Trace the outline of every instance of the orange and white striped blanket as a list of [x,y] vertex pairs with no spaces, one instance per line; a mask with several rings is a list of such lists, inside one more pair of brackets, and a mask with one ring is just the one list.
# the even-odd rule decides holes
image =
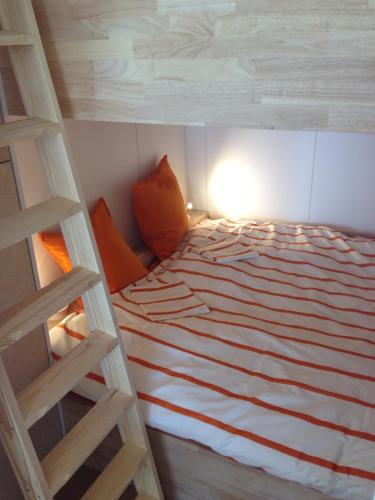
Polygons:
[[131,295],[134,302],[139,305],[148,318],[153,321],[163,321],[202,314],[209,313],[208,307],[200,301],[186,285],[185,283],[177,279],[173,275],[166,280],[155,279],[139,286],[133,286],[131,289]]
[[247,243],[244,238],[240,236],[232,236],[228,241],[225,237],[215,242],[203,243],[203,245],[195,246],[191,249],[196,253],[214,262],[222,263],[240,260],[245,260],[258,257],[258,254],[252,250],[252,246]]
[[[244,464],[262,468],[275,475],[305,484],[334,497],[355,500],[369,500],[374,494],[375,470],[375,241],[363,238],[350,238],[325,227],[276,225],[269,223],[214,221],[206,220],[187,234],[185,243],[138,285],[150,279],[166,280],[171,275],[184,282],[211,311],[207,314],[152,323],[132,297],[131,287],[112,296],[146,423],[169,433],[197,441]],[[195,246],[224,238],[246,240],[258,254],[257,259],[222,263],[212,262],[194,252]],[[63,324],[51,330],[52,347],[56,357],[63,355],[87,334],[86,316],[82,313],[68,316]],[[101,373],[97,371],[84,380],[77,391],[96,400],[101,394]]]

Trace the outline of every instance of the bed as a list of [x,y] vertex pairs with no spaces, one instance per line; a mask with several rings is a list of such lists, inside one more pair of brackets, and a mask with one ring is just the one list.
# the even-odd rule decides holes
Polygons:
[[[207,219],[188,232],[184,240],[173,255],[158,266],[142,281],[174,276],[185,282],[195,295],[210,308],[209,314],[160,322],[151,322],[131,296],[131,287],[113,295],[112,299],[128,356],[146,424],[170,435],[200,443],[219,454],[247,466],[261,469],[274,476],[299,483],[334,498],[368,500],[373,498],[375,478],[375,399],[374,395],[375,325],[375,241],[361,237],[350,237],[323,226],[286,225],[248,221],[211,220]],[[245,239],[259,255],[256,259],[221,264],[208,261],[193,250],[204,242],[237,237]],[[88,334],[85,313],[73,313],[50,331],[52,350],[57,360]],[[103,392],[102,375],[98,366],[74,391],[96,401]]]

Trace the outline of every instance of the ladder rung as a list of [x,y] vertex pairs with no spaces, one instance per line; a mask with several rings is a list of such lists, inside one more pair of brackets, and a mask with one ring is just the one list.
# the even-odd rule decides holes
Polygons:
[[132,401],[132,398],[113,388],[105,394],[100,400],[83,418],[43,460],[42,465],[50,490],[52,497],[62,487],[95,449],[116,424],[121,414],[129,405]]
[[45,287],[37,291],[32,295],[20,303],[4,312],[0,317],[0,352],[19,340],[49,317],[58,311],[98,283],[101,279],[100,275],[81,267],[76,267],[71,271]]
[[29,118],[20,120],[10,122],[0,125],[0,147],[7,146],[25,140],[38,138],[46,134],[59,132],[61,129],[60,124],[37,118]]
[[128,440],[97,479],[82,498],[82,500],[117,500],[125,490],[132,480],[138,470],[143,458],[146,456],[146,450],[129,441]]
[[0,219],[0,250],[16,243],[26,238],[31,235],[50,227],[80,211],[81,207],[80,203],[61,197],[56,197],[26,209],[20,211],[9,216]]
[[141,492],[136,496],[135,500],[158,500],[157,498],[145,492]]
[[97,330],[93,332],[64,357],[55,363],[22,391],[18,397],[19,406],[27,427],[29,428],[44,415],[59,401],[92,369],[118,344],[117,338]]
[[9,31],[0,30],[0,46],[13,46],[32,45],[35,43],[36,39],[34,35],[25,33],[20,33]]

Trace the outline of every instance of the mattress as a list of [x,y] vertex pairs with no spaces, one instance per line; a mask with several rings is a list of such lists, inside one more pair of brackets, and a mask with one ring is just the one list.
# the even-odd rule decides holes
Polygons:
[[[195,440],[243,464],[261,468],[274,475],[301,483],[337,498],[365,500],[373,499],[375,475],[375,241],[359,237],[348,237],[327,227],[280,225],[250,221],[206,220],[190,231],[176,252],[156,268],[145,280],[173,275],[183,281],[210,309],[209,314],[163,322],[151,322],[134,301],[128,288],[112,297],[146,424],[180,437]],[[194,248],[205,242],[237,236],[249,243],[258,254],[257,259],[217,264],[194,252]],[[72,314],[50,332],[53,351],[56,358],[63,355],[87,335],[86,315]],[[78,393],[96,400],[104,390],[99,367],[76,388]]]

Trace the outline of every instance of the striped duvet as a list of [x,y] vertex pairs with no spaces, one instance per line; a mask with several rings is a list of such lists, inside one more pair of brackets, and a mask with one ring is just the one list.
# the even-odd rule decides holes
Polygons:
[[[325,227],[278,225],[267,223],[216,221],[207,220],[188,233],[186,240],[175,254],[155,269],[147,279],[162,278],[172,275],[185,282],[195,295],[210,308],[210,314],[155,323],[150,321],[133,299],[129,289],[112,296],[146,423],[169,433],[197,441],[244,464],[262,468],[272,474],[302,483],[337,498],[368,500],[373,498],[375,477],[375,241],[362,238],[350,238]],[[192,251],[195,246],[224,238],[247,241],[259,255],[256,259],[217,264]],[[85,314],[70,315],[61,325],[51,330],[52,347],[57,359],[87,334]],[[90,374],[76,390],[82,394],[96,400],[102,391],[100,371]]]

